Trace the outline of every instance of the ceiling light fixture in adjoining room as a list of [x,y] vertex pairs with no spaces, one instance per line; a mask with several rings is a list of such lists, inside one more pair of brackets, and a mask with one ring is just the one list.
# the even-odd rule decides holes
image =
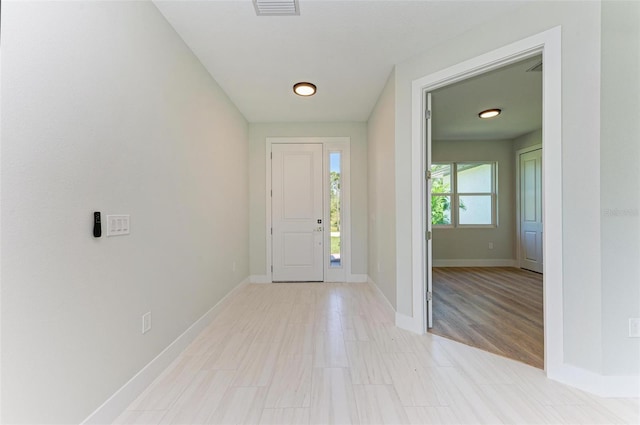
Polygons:
[[306,97],[314,95],[316,92],[316,87],[314,84],[307,82],[299,82],[294,85],[293,88],[294,93],[300,96],[302,96]]
[[479,113],[478,116],[483,119],[486,119],[495,117],[501,114],[501,109],[491,109],[485,110]]

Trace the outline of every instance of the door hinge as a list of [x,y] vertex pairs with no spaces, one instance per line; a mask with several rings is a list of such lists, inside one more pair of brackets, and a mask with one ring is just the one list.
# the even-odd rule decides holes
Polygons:
[[430,170],[426,170],[425,173],[425,179],[427,180],[431,179],[432,175],[431,171]]
[[426,110],[425,113],[425,117],[427,120],[431,119],[431,110]]
[[271,271],[273,274],[273,265],[271,265]]
[[273,158],[273,154],[271,151],[270,156],[271,161]]
[[431,240],[432,234],[432,232],[430,231],[426,231],[425,233],[425,237],[427,241],[430,240]]
[[273,229],[271,226],[270,231],[271,235],[273,235]]
[[426,300],[428,301],[432,301],[432,292],[430,291],[429,290],[426,294]]
[[272,194],[273,192],[271,189],[270,191],[270,195],[272,198]]

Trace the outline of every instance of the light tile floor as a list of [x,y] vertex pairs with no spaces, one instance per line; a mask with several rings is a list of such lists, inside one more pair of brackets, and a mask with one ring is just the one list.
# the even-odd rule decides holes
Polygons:
[[547,379],[541,370],[432,335],[419,336],[394,327],[394,312],[375,289],[367,284],[290,283],[246,286],[224,304],[218,315],[190,346],[116,419],[115,424],[482,424],[640,424],[640,405],[637,399],[603,399]]

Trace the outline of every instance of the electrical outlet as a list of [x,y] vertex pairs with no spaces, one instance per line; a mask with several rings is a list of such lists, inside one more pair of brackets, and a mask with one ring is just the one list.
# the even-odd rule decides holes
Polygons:
[[236,272],[236,264],[235,260],[232,264],[232,271],[235,272]]
[[493,242],[489,242],[488,244],[488,248],[491,249],[495,248],[494,247],[494,243]]
[[142,317],[142,334],[144,334],[150,331],[151,329],[151,312],[146,312]]
[[380,273],[381,271],[380,263],[378,261],[377,266],[377,272]]
[[640,318],[629,318],[629,337],[638,338],[640,338]]

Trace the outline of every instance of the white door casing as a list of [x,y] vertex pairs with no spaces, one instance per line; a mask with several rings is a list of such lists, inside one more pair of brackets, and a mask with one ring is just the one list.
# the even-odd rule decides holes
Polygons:
[[[562,183],[562,127],[561,32],[560,26],[548,30],[432,73],[412,81],[412,103],[411,176],[412,184],[411,197],[412,225],[411,240],[412,262],[412,310],[396,314],[396,326],[419,333],[425,333],[427,310],[424,294],[428,283],[428,268],[425,260],[427,247],[424,236],[425,222],[426,195],[424,173],[426,169],[425,158],[425,122],[424,115],[426,107],[424,93],[464,80],[514,62],[542,53],[545,66],[543,70],[543,139],[545,144],[543,152],[544,166],[542,171],[543,187],[543,214],[545,230],[544,245],[544,305],[545,369],[547,376],[556,379],[564,372],[563,294]],[[398,298],[406,296],[398,284]]]
[[323,183],[324,187],[324,212],[323,223],[330,223],[329,189],[330,172],[329,167],[329,154],[333,152],[341,152],[342,178],[341,197],[342,205],[341,212],[342,216],[341,237],[341,267],[331,266],[329,261],[330,255],[330,243],[329,232],[325,231],[324,250],[324,282],[366,282],[362,275],[351,273],[351,219],[350,196],[350,137],[266,137],[265,142],[265,227],[265,240],[266,244],[265,257],[266,272],[265,276],[257,275],[250,276],[253,283],[269,283],[274,281],[273,268],[273,249],[272,186],[272,146],[287,144],[320,144],[323,148],[323,166],[325,175]]
[[519,242],[519,262],[521,268],[541,273],[543,272],[543,233],[542,210],[542,149],[537,149],[519,153],[518,181],[519,195],[519,232],[518,236]]
[[324,281],[323,214],[323,144],[273,144],[272,149],[272,227],[273,281]]
[[[432,225],[431,196],[432,182],[431,178],[427,178],[425,187],[426,191],[424,198],[426,202],[426,214],[425,223],[428,234],[426,238],[427,247],[426,252],[426,267],[427,279],[426,307],[427,311],[426,320],[427,318],[426,329],[433,328],[433,300],[432,269]],[[426,108],[427,112],[425,133],[426,131],[426,170],[430,173],[432,160],[431,156],[432,144],[432,100],[431,93],[426,93]]]

